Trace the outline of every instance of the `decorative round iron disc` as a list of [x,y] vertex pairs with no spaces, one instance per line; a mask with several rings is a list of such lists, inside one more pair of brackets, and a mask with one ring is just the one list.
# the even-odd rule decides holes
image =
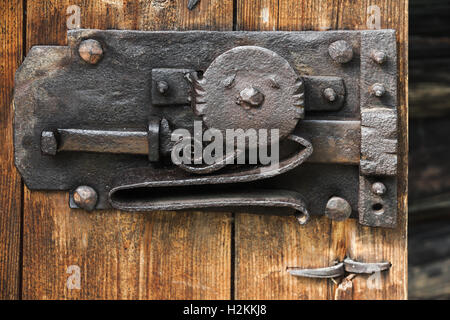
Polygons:
[[258,46],[241,46],[230,50],[217,57],[208,68],[201,80],[196,79],[194,86],[195,94],[194,110],[197,115],[201,115],[205,124],[208,128],[216,128],[224,133],[228,129],[268,129],[279,129],[279,139],[284,138],[293,131],[298,122],[304,115],[304,86],[302,81],[286,60],[273,51]]

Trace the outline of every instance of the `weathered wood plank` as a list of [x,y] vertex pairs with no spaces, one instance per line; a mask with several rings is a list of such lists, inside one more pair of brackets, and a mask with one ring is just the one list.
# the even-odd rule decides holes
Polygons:
[[0,136],[2,148],[0,155],[0,270],[0,299],[18,299],[20,292],[20,272],[21,210],[21,194],[22,190],[20,178],[14,167],[12,128],[13,116],[13,108],[11,103],[14,81],[14,74],[22,59],[23,10],[22,12],[22,0],[7,0],[0,3]]
[[[332,265],[335,260],[342,260],[346,254],[356,260],[370,262],[386,260],[391,261],[393,266],[387,275],[383,274],[378,278],[366,276],[357,276],[350,280],[352,287],[351,298],[356,299],[406,299],[406,289],[407,259],[406,237],[407,145],[407,11],[408,5],[407,1],[301,1],[281,1],[278,5],[263,1],[256,3],[238,0],[237,26],[242,30],[271,30],[275,24],[281,30],[367,29],[368,7],[374,5],[380,7],[380,28],[393,28],[397,30],[399,83],[398,92],[399,120],[399,145],[398,226],[394,229],[377,229],[360,226],[357,221],[331,222],[325,218],[314,218],[308,225],[301,227],[290,217],[265,217],[242,214],[236,214],[235,255],[235,299],[332,299],[340,296],[340,292],[334,293],[337,287],[332,280],[294,278],[286,272],[286,267],[318,268]],[[270,12],[263,16],[257,12]]]
[[[67,193],[32,192],[26,189],[24,199],[24,298],[31,299],[117,299],[230,299],[231,258],[231,215],[226,213],[175,213],[171,212],[133,213],[110,211],[88,213],[83,210],[69,210]],[[88,1],[60,0],[56,1],[27,1],[27,49],[36,44],[55,44],[64,45],[66,41],[66,10],[69,5],[78,5],[80,9],[81,28],[158,30],[163,29],[178,30],[195,29],[232,30],[232,0],[202,1],[193,12],[186,9],[187,1],[121,1]],[[71,275],[66,273],[70,265],[76,266],[68,270],[72,273],[80,270],[80,289],[68,289],[66,282]],[[73,275],[70,280],[77,280]]]
[[[450,267],[450,222],[449,207],[439,209],[438,207],[421,209],[416,207],[419,211],[414,212],[414,215],[410,216],[409,227],[409,284],[408,289],[409,295],[409,299],[441,299],[445,300],[450,298],[450,275],[448,271]],[[448,194],[444,200],[450,199]]]
[[[397,227],[391,230],[387,229],[373,229],[349,223],[348,242],[348,252],[351,257],[363,261],[389,261],[393,264],[391,270],[380,277],[360,276],[353,279],[353,299],[405,299],[407,295],[407,180],[408,138],[408,7],[408,1],[361,1],[356,4],[352,1],[348,0],[341,3],[340,23],[339,28],[347,27],[361,29],[367,28],[366,21],[368,15],[366,10],[370,6],[377,5],[380,9],[380,27],[396,29],[397,33],[398,59],[398,130],[399,134],[398,147],[398,216]],[[354,7],[353,12],[349,12],[348,7]]]
[[[409,182],[410,192],[410,206],[414,205],[424,199],[430,198],[434,196],[450,194],[450,165],[448,161],[450,154],[448,139],[450,131],[450,117],[440,117],[438,118],[432,118],[414,119],[410,121],[411,134],[410,153],[410,159],[409,163],[410,169]],[[431,201],[437,204],[436,200]],[[446,199],[444,195],[442,200]]]
[[450,114],[450,68],[446,67],[450,64],[450,37],[426,37],[410,36],[410,78],[409,96],[410,100],[410,118],[427,118],[432,117],[441,118]]
[[446,0],[410,0],[410,10],[411,14],[410,19],[410,34],[429,36],[447,36],[450,31],[450,26],[448,22],[450,10],[450,3]]

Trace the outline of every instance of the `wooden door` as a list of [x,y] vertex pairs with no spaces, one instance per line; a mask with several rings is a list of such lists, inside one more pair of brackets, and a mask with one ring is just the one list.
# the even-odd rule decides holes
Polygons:
[[[192,12],[187,9],[187,0],[106,0],[102,1],[78,0],[5,0],[0,4],[1,28],[0,66],[1,78],[0,132],[4,148],[1,153],[0,234],[0,298],[11,299],[400,299],[406,298],[407,252],[406,242],[407,160],[407,0],[382,0],[364,1],[342,0],[202,0]],[[392,28],[397,30],[399,68],[399,147],[398,224],[395,229],[378,229],[360,226],[356,221],[332,222],[325,218],[315,218],[303,228],[290,218],[232,213],[192,213],[168,212],[134,213],[110,210],[90,213],[68,208],[68,193],[30,191],[22,184],[13,164],[12,123],[12,104],[13,76],[23,57],[33,45],[65,45],[67,27],[107,29],[170,30],[306,30],[363,29],[372,28]],[[369,262],[387,260],[392,262],[391,271],[382,275],[377,286],[368,286],[368,276],[358,276],[337,282],[325,279],[292,278],[286,271],[288,266],[309,267],[326,267],[348,255],[355,259]]]

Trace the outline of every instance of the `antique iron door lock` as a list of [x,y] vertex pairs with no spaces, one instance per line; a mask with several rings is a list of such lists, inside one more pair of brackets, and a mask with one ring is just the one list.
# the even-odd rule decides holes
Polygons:
[[[301,224],[306,223],[310,215],[325,215],[336,220],[359,216],[360,223],[369,226],[394,227],[396,223],[397,113],[397,76],[395,30],[307,32],[161,32],[74,30],[68,32],[68,46],[34,46],[16,74],[14,139],[16,165],[29,189],[70,190],[70,206],[89,210],[112,208],[131,210],[223,209],[296,215]],[[245,138],[240,148],[217,139],[228,136],[230,131],[244,133]],[[205,160],[205,151],[214,144],[213,161]],[[266,161],[269,153],[278,155],[276,163]],[[252,146],[252,133],[258,146]],[[180,161],[174,154],[192,162]],[[254,152],[254,162],[248,162]]]

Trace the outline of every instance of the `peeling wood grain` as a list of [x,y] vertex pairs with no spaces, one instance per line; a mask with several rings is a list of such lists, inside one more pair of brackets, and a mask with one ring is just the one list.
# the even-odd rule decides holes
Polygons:
[[20,299],[20,273],[21,209],[21,196],[22,190],[20,178],[14,166],[13,143],[12,133],[13,111],[12,96],[14,80],[14,74],[22,59],[22,39],[23,13],[21,0],[5,0],[0,3],[0,128],[0,137],[2,148],[0,155],[0,270],[0,299]]
[[351,274],[347,276],[337,285],[339,286],[336,287],[334,299],[337,300],[352,300],[353,298],[353,283],[352,281],[354,277],[355,279],[356,274]]

